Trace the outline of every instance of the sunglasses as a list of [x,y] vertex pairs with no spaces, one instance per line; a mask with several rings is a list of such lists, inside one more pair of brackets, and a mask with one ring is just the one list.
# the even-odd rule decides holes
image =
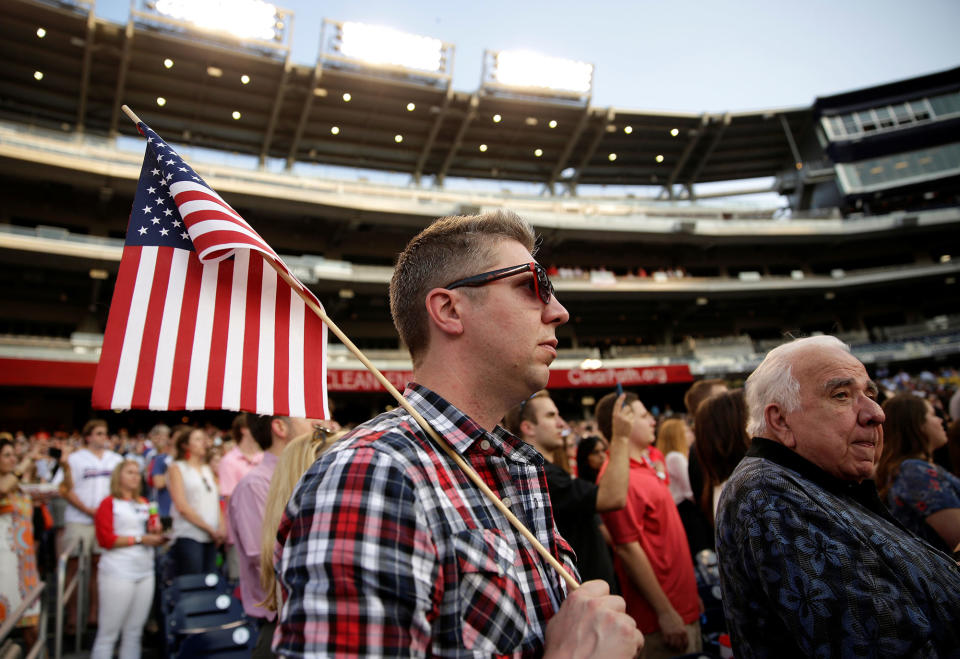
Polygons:
[[531,262],[483,273],[452,282],[443,288],[450,290],[460,287],[479,287],[498,280],[525,273],[533,273],[534,291],[544,304],[549,304],[554,291],[552,283],[549,278],[545,269],[539,263]]

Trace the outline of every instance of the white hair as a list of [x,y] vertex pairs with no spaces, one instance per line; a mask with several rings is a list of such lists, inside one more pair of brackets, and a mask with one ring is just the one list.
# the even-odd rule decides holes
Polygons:
[[769,435],[764,413],[765,408],[772,403],[779,405],[785,412],[793,412],[799,408],[801,399],[800,383],[793,374],[792,367],[797,353],[809,349],[839,348],[850,353],[849,346],[833,336],[823,335],[797,339],[781,345],[769,351],[762,362],[747,379],[744,386],[748,415],[747,431],[750,437],[765,437]]

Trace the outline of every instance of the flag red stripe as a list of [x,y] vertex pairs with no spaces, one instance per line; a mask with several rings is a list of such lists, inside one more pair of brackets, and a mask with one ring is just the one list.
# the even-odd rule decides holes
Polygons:
[[101,409],[111,409],[112,400],[122,348],[122,340],[126,329],[142,248],[137,246],[124,246],[123,252],[108,318],[105,336],[120,338],[110,341],[104,341],[95,378],[92,399],[93,408]]
[[217,290],[211,341],[210,356],[205,399],[205,409],[222,409],[227,342],[234,260],[221,261],[217,285]]
[[276,302],[274,342],[274,372],[273,393],[274,409],[289,412],[289,357],[290,301],[293,291],[280,280],[277,287]]
[[192,255],[187,264],[187,271],[182,303],[181,315],[171,383],[169,409],[185,409],[196,323],[203,267],[195,255]]
[[251,253],[248,267],[245,315],[245,327],[243,351],[242,381],[240,395],[241,409],[257,409],[258,366],[259,358],[260,316],[264,262],[258,254]]
[[149,409],[150,398],[153,381],[162,317],[169,281],[173,253],[173,249],[160,249],[157,253],[149,301],[147,307],[147,322],[145,323],[140,348],[140,354],[131,403],[131,409]]
[[325,386],[322,370],[323,352],[323,323],[308,306],[304,311],[304,376],[305,410],[307,418],[323,418]]

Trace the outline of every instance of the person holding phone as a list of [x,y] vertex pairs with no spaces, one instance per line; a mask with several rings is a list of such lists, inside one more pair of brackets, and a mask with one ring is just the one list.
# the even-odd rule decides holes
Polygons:
[[114,468],[110,480],[110,495],[100,503],[94,519],[97,541],[103,549],[97,583],[101,610],[100,622],[91,654],[92,659],[111,659],[118,637],[122,635],[119,659],[136,659],[140,657],[142,631],[151,607],[155,585],[154,562],[154,548],[164,543],[167,539],[156,528],[148,529],[149,510],[147,500],[140,495],[141,473],[139,464],[133,460],[125,460]]

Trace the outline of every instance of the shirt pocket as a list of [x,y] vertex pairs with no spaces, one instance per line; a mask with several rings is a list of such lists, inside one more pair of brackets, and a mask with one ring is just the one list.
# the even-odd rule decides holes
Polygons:
[[458,576],[458,602],[462,627],[462,641],[466,649],[485,654],[510,654],[518,648],[523,640],[527,624],[524,595],[521,589],[514,564],[516,553],[500,531],[490,529],[476,529],[458,532],[454,537]]

